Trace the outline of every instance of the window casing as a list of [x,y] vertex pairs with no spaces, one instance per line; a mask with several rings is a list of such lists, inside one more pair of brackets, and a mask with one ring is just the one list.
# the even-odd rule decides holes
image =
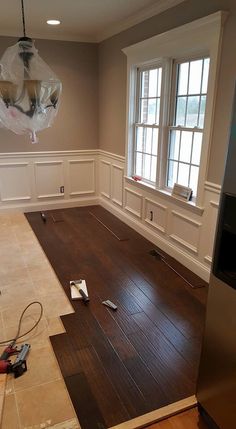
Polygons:
[[[196,199],[185,207],[191,210],[194,205],[201,210],[205,199],[205,184],[207,180],[208,162],[214,115],[214,107],[217,87],[216,83],[218,72],[223,27],[227,17],[227,13],[219,11],[212,14],[143,41],[128,47],[122,50],[127,57],[128,84],[127,99],[127,122],[126,145],[126,179],[131,179],[135,171],[135,154],[134,149],[136,142],[137,113],[136,104],[138,87],[137,82],[138,70],[144,67],[149,68],[157,65],[162,67],[162,95],[160,103],[160,112],[159,135],[157,155],[157,174],[155,183],[144,179],[140,184],[141,188],[147,186],[150,192],[164,195],[172,200],[170,189],[167,185],[171,178],[169,162],[178,160],[170,158],[173,153],[167,144],[175,133],[170,131],[187,131],[183,129],[177,129],[174,120],[175,105],[173,101],[174,74],[173,70],[180,63],[206,57],[210,57],[210,64],[204,130],[198,128],[194,129],[194,136],[202,136],[201,156],[199,170],[199,176],[197,188]],[[191,167],[199,167],[195,159],[191,159]],[[191,140],[191,151],[194,152],[194,146]]]

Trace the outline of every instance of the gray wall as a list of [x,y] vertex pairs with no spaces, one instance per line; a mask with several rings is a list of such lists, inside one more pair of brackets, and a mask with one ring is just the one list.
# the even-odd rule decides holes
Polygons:
[[217,95],[214,126],[209,161],[208,180],[217,183],[221,184],[224,167],[224,163],[228,142],[228,131],[230,124],[234,85],[236,76],[236,56],[235,52],[236,28],[236,0],[188,0],[163,13],[137,25],[101,43],[99,47],[99,142],[100,148],[117,154],[124,155],[125,151],[126,92],[126,58],[120,49],[135,43],[214,12],[221,10],[229,11],[229,16],[226,23],[224,32],[220,70],[217,91]]
[[[35,44],[41,56],[62,81],[63,88],[60,108],[58,114],[52,127],[38,133],[40,143],[32,145],[27,135],[20,136],[15,134],[10,131],[0,128],[0,152],[13,152],[63,150],[92,149],[98,147],[98,48],[98,44],[55,41],[50,40],[36,40]],[[6,48],[17,42],[15,38],[0,37],[0,58]]]

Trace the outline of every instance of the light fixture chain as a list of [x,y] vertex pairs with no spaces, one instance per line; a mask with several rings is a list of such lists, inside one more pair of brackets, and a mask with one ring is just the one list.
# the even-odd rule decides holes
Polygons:
[[23,29],[24,37],[26,37],[25,21],[24,10],[24,0],[21,0],[22,14],[22,19]]

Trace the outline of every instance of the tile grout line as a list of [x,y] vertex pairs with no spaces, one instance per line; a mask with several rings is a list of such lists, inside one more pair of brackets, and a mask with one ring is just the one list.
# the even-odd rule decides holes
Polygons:
[[[16,392],[14,392],[14,399],[16,407],[17,415],[19,426],[21,428],[23,427],[20,416],[19,410],[18,403],[16,395]],[[13,385],[14,387],[14,382]]]
[[58,377],[54,379],[47,382],[36,384],[35,385],[24,388],[20,388],[18,389],[14,392],[17,396],[18,392],[20,392],[36,388],[47,385],[51,383],[58,382],[56,381],[61,381],[62,379],[62,377]]
[[[35,385],[30,386],[26,388],[21,388],[15,391],[15,386],[12,382],[12,387],[9,394],[6,395],[6,387],[4,390],[4,396],[13,395],[16,409],[18,422],[21,428],[23,428],[23,423],[21,420],[18,401],[18,393],[25,391],[30,391],[41,386],[45,386],[58,381],[63,382],[63,389],[66,394],[71,407],[73,411],[74,416],[72,420],[76,422],[76,428],[79,425],[77,417],[66,387],[57,361],[53,352],[52,355],[56,363],[59,370],[58,374],[61,374],[53,380]],[[13,242],[15,246],[17,254],[20,253],[25,255],[25,251],[27,248],[26,243],[24,246],[24,238],[21,234],[20,225],[17,231],[14,227],[14,221],[11,216],[10,222],[9,229],[10,227],[13,237],[12,243]],[[26,256],[22,256],[21,259],[23,275],[24,277],[24,272],[26,272],[29,280],[30,289],[33,288],[36,298],[38,298],[38,294],[36,292],[36,287],[35,280],[32,275],[28,264]],[[38,245],[34,248],[39,248],[42,252],[43,259],[48,262],[48,266],[46,267],[47,271],[50,275],[52,274],[62,291],[64,291],[55,273],[52,269],[49,263],[47,258],[30,226],[29,227],[30,231],[32,234],[33,241]],[[47,341],[50,346],[49,323],[49,319],[45,316],[44,320],[45,322],[45,329],[47,336]],[[0,320],[2,324],[4,333],[4,339],[6,334],[6,328],[4,318],[1,310],[0,315]],[[59,320],[60,320],[60,315],[52,317]],[[23,218],[26,225],[26,220],[23,216],[23,214],[21,214],[22,220]],[[56,425],[63,425],[64,421],[62,421]],[[72,304],[66,296],[68,303]],[[73,311],[73,309],[71,305],[71,314]]]

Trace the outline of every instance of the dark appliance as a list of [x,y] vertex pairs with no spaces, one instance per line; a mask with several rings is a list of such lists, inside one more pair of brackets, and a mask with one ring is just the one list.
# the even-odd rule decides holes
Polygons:
[[200,412],[208,424],[209,428],[216,429],[236,429],[236,93],[235,91],[229,145],[221,195],[213,258],[213,265],[210,282],[207,306],[206,322],[197,387],[197,398]]

